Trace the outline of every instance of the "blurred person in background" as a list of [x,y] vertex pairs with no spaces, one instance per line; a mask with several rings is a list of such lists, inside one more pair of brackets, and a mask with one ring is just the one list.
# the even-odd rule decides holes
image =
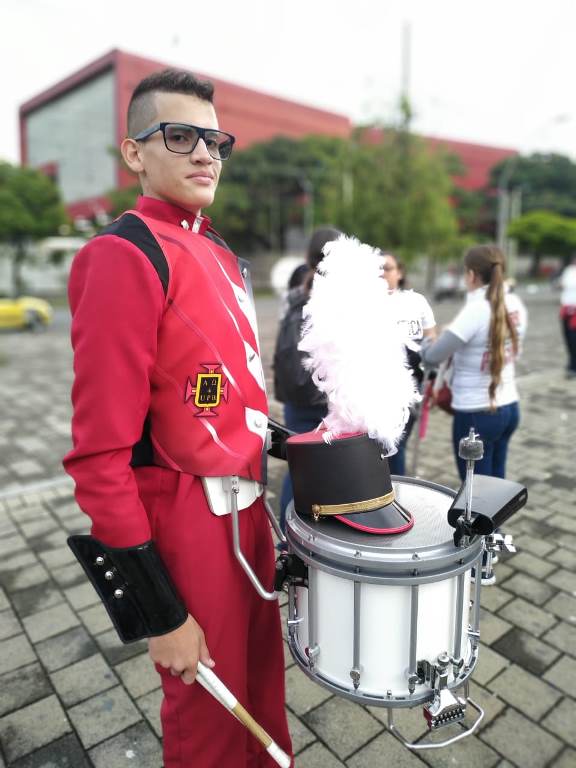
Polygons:
[[[434,315],[429,303],[423,295],[412,290],[408,290],[406,286],[406,269],[396,256],[387,252],[383,252],[384,259],[383,274],[388,283],[390,296],[393,300],[398,323],[406,346],[408,361],[412,370],[413,376],[420,388],[424,375],[420,363],[420,347],[423,339],[428,338],[432,340],[436,337],[436,325]],[[397,453],[388,457],[388,462],[391,473],[397,475],[406,475],[406,446],[416,420],[416,412],[412,410],[400,442],[397,447]]]
[[567,378],[576,378],[576,258],[573,258],[571,264],[565,267],[561,275],[560,280],[561,295],[560,300],[560,316],[565,343],[568,356],[568,363],[566,373]]
[[464,481],[466,469],[465,463],[458,455],[459,442],[473,426],[484,444],[484,456],[475,465],[475,471],[481,474],[504,478],[509,441],[518,426],[520,418],[519,398],[515,378],[515,363],[527,325],[527,312],[518,295],[507,291],[505,285],[505,265],[503,252],[496,245],[481,245],[470,248],[464,258],[465,278],[467,291],[466,304],[434,343],[423,343],[422,358],[427,365],[436,366],[449,358],[453,357],[452,406],[454,412],[452,436],[454,455],[460,478]]
[[[277,335],[273,360],[274,376],[274,394],[276,399],[284,404],[284,424],[298,434],[315,429],[327,414],[327,406],[325,397],[316,387],[312,380],[311,373],[303,367],[302,362],[306,355],[297,348],[300,341],[304,306],[308,301],[316,268],[324,256],[323,249],[326,243],[335,240],[341,235],[340,231],[332,227],[318,228],[312,235],[307,248],[305,273],[298,267],[299,272],[290,279],[295,279],[295,288],[291,286],[286,298],[286,310],[281,320]],[[293,496],[292,485],[289,473],[286,473],[283,483],[280,502],[280,526],[285,529],[286,510]]]

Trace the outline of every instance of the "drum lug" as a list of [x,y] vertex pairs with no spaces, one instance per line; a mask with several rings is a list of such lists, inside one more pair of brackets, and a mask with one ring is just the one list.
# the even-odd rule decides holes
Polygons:
[[314,671],[316,657],[320,654],[320,647],[316,644],[306,649],[306,653],[308,657],[309,667],[311,671]]
[[355,690],[357,690],[359,686],[360,682],[361,674],[361,670],[362,669],[354,667],[350,672],[350,676],[352,680],[354,687]]

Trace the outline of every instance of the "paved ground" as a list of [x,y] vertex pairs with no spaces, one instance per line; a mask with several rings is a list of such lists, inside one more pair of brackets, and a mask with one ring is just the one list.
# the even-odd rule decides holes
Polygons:
[[[72,369],[64,312],[48,334],[0,334],[1,423],[0,444],[0,752],[0,768],[119,768],[124,766],[161,767],[158,681],[141,644],[121,646],[105,613],[64,543],[67,532],[86,531],[86,522],[73,501],[71,486],[61,473],[60,461],[69,444],[69,390]],[[312,684],[287,656],[287,703],[298,768],[376,768],[380,766],[498,768],[576,767],[576,517],[574,495],[576,382],[563,379],[564,352],[557,323],[555,295],[543,293],[526,297],[531,323],[520,373],[523,423],[511,447],[509,476],[529,486],[530,502],[508,527],[515,535],[519,553],[497,566],[498,586],[483,590],[480,663],[473,676],[472,693],[488,713],[479,734],[447,749],[415,754],[408,752],[384,729],[385,711],[352,704]],[[449,417],[433,413],[428,437],[422,445],[419,475],[455,488],[457,482],[449,445]],[[268,362],[276,321],[276,303],[268,299],[259,301],[263,348]],[[413,739],[424,733],[421,710],[404,711],[399,722]],[[277,492],[283,469],[276,461],[271,468],[272,491]],[[439,321],[449,320],[456,306],[448,303],[438,306]]]

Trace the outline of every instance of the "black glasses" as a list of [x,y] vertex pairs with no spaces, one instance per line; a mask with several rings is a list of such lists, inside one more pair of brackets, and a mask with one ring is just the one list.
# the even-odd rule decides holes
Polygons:
[[199,139],[203,140],[211,157],[217,160],[224,160],[230,157],[235,140],[235,136],[222,131],[203,128],[189,124],[162,122],[154,125],[133,137],[135,141],[145,141],[156,132],[161,131],[163,135],[165,146],[169,151],[180,154],[189,154],[194,151]]

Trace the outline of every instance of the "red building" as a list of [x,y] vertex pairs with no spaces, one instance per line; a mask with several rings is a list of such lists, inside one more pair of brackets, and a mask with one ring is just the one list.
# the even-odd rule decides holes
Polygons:
[[[57,181],[71,216],[93,216],[108,209],[106,193],[112,189],[134,185],[134,179],[122,166],[115,151],[126,134],[126,113],[131,93],[140,80],[167,65],[117,50],[113,50],[25,103],[20,107],[20,134],[21,162],[44,170]],[[345,137],[350,134],[351,122],[346,116],[307,106],[243,87],[197,72],[198,77],[210,79],[215,84],[215,103],[221,127],[236,135],[239,148],[280,135],[296,138],[311,134],[323,134]]]
[[[119,162],[117,148],[126,134],[125,115],[132,90],[141,79],[167,65],[117,50],[113,50],[25,103],[20,108],[21,163],[43,170],[57,181],[69,213],[74,217],[91,217],[107,211],[109,207],[106,195],[110,190],[134,185],[134,179]],[[198,73],[198,77],[210,79],[215,85],[215,102],[221,127],[236,135],[239,149],[280,135],[297,138],[312,134],[348,137],[353,126],[346,116],[307,106]],[[441,146],[461,158],[465,173],[455,181],[464,189],[478,189],[486,184],[493,164],[517,153],[513,150],[429,137],[430,146]],[[381,140],[381,130],[369,129],[366,133],[368,140]]]

